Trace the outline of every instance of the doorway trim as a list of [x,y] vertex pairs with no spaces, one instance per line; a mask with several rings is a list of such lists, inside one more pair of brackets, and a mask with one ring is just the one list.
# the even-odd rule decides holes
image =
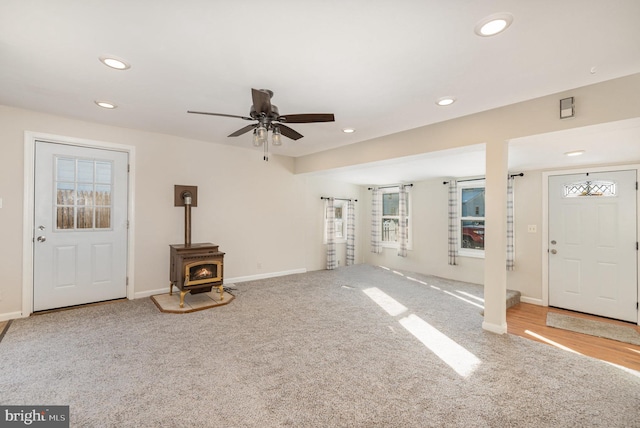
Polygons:
[[21,317],[27,317],[33,313],[34,259],[34,237],[33,233],[34,227],[35,169],[35,141],[42,141],[61,144],[125,152],[128,154],[130,169],[128,180],[127,212],[129,224],[127,240],[127,265],[126,269],[127,281],[127,289],[126,296],[130,301],[135,295],[134,267],[135,253],[135,211],[134,207],[135,195],[135,168],[131,167],[135,164],[135,147],[128,145],[41,133],[25,131],[24,138],[24,188],[23,211],[23,252],[22,275],[22,308]]
[[[578,169],[546,171],[542,173],[542,243],[541,247],[542,267],[542,306],[549,306],[549,267],[548,263],[549,239],[548,219],[549,211],[549,176],[576,174],[581,174],[589,172],[607,172],[612,171],[635,170],[637,179],[640,181],[640,164],[631,164],[629,165],[597,166],[598,167],[581,167]],[[640,195],[637,190],[636,197],[636,243],[640,240],[640,206]],[[640,251],[636,251],[636,284],[639,300],[640,298],[640,272],[637,271],[640,267]],[[640,325],[640,312],[639,310],[636,324]]]

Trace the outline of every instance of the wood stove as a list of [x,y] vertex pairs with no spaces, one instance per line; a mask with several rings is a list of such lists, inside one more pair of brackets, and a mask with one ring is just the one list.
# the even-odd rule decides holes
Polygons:
[[223,276],[224,271],[223,261],[225,253],[219,251],[218,246],[210,243],[191,243],[191,207],[197,207],[197,186],[189,186],[175,185],[174,190],[174,206],[185,206],[185,244],[170,245],[170,286],[169,295],[172,295],[174,286],[180,290],[180,308],[184,308],[184,298],[187,293],[196,294],[211,291],[214,286],[219,288],[220,302],[224,300]]
[[224,290],[223,285],[224,267],[223,262],[225,253],[219,251],[218,246],[210,243],[198,243],[194,244],[184,244],[170,245],[170,288],[169,295],[172,295],[174,285],[180,290],[180,308],[184,308],[184,298],[187,293],[196,294],[211,291],[214,286],[218,288],[221,302],[224,298]]

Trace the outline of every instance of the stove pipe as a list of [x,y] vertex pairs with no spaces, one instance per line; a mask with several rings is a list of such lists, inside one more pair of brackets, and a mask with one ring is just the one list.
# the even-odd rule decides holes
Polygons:
[[185,246],[187,247],[191,245],[191,212],[192,196],[190,192],[186,191],[182,195],[184,200],[185,212]]

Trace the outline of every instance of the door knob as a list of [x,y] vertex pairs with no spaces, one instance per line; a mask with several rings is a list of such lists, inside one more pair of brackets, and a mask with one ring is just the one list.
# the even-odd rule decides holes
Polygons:
[[557,254],[557,250],[553,249],[550,251],[552,254]]
[[44,236],[39,236],[36,238],[38,242],[44,242],[46,241],[46,237]]

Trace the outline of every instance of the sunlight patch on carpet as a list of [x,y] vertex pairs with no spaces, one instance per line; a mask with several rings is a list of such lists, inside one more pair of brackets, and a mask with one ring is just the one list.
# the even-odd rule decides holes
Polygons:
[[484,310],[484,306],[477,303],[464,298],[448,291],[444,290],[442,291],[447,294],[463,301],[480,308]]
[[399,320],[400,324],[419,340],[430,350],[444,362],[457,372],[460,376],[467,377],[474,372],[481,362],[476,356],[416,315],[413,314]]
[[[481,362],[477,357],[463,347],[415,314],[412,314],[399,320],[399,323],[408,331],[428,348],[432,352],[461,376],[466,377],[472,374]],[[362,291],[391,316],[396,316],[408,311],[408,308],[378,288],[372,287]],[[445,291],[447,293],[466,301],[468,300]],[[475,302],[467,301],[472,304],[478,306]]]
[[365,289],[362,291],[382,308],[391,316],[396,316],[408,311],[408,308],[403,305],[379,289],[375,287],[371,288]]

